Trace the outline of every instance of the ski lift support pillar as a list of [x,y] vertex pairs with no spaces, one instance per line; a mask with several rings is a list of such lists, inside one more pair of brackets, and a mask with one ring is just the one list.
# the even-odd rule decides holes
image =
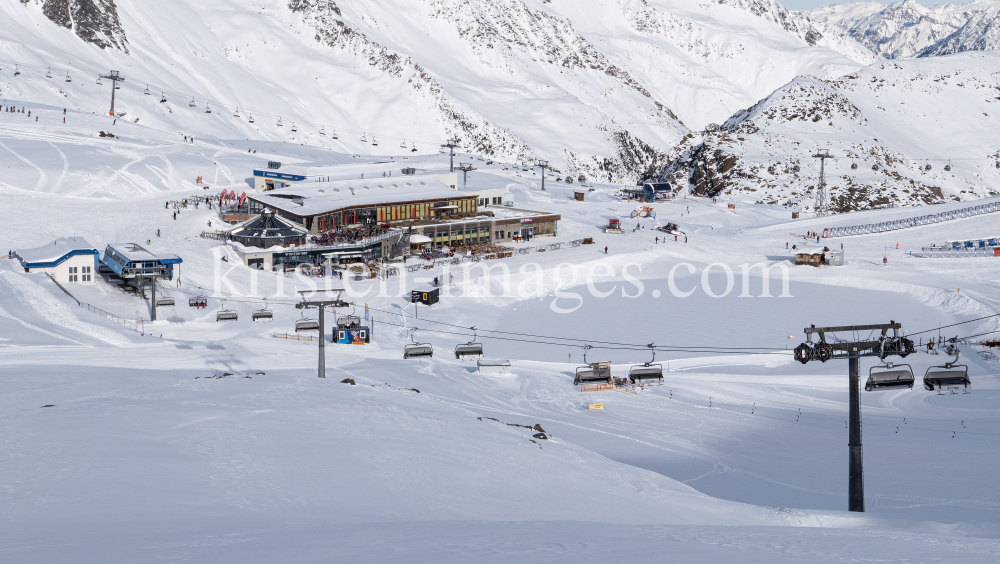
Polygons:
[[458,166],[458,169],[463,172],[463,188],[467,187],[467,172],[472,171],[477,169],[473,167],[471,163],[466,164],[464,163]]
[[545,171],[549,164],[549,160],[537,160],[537,166],[542,168],[541,183],[541,191],[545,191]]
[[[833,352],[830,358],[845,358],[849,360],[849,487],[848,496],[849,512],[865,512],[861,411],[860,404],[860,358],[873,356],[883,358],[886,354],[884,344],[890,328],[893,332],[892,339],[898,339],[901,324],[891,321],[887,324],[832,327],[818,328],[814,325],[803,330],[811,343],[813,334],[818,334],[821,344],[829,346]],[[879,340],[867,341],[826,343],[825,333],[843,332],[874,331],[881,331]]]
[[119,71],[115,70],[111,70],[107,75],[103,75],[100,77],[112,81],[112,88],[111,107],[109,115],[114,115],[115,107],[115,91],[117,88],[117,82],[124,82],[125,78],[120,76]]
[[449,148],[450,152],[450,172],[454,172],[455,169],[454,164],[454,155],[455,157],[454,149],[459,146],[459,140],[457,136],[448,140],[446,144],[442,144],[441,147],[445,148]]
[[300,309],[314,307],[318,308],[319,333],[318,378],[326,378],[325,363],[325,307],[345,307],[351,304],[341,300],[340,297],[344,290],[342,289],[335,289],[333,290],[313,290],[299,291],[299,294],[313,294],[323,292],[332,293],[335,298],[331,299],[305,300],[303,295],[303,301],[295,305]]
[[815,201],[815,211],[817,216],[821,216],[826,215],[826,209],[827,205],[826,196],[825,165],[825,160],[829,158],[835,158],[826,150],[822,150],[813,155],[814,158],[819,158],[821,162],[821,166],[819,182],[817,189]]

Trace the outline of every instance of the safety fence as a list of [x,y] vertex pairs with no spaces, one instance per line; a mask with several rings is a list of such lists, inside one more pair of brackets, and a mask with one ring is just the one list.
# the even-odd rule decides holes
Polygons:
[[78,302],[80,306],[85,308],[91,312],[102,316],[120,325],[136,332],[140,332],[137,322],[125,319],[110,313],[102,309],[87,303]]
[[317,342],[321,339],[317,336],[301,336],[297,334],[279,333],[272,333],[272,337],[280,339],[298,341],[313,342]]
[[917,258],[971,258],[1000,257],[1000,247],[987,246],[987,247],[923,247],[920,252],[910,251],[907,254],[912,257]]
[[585,384],[581,385],[581,392],[592,392],[609,391],[613,391],[615,388],[614,384],[608,383],[599,383],[595,384]]
[[886,232],[927,225],[986,214],[995,213],[1000,210],[1000,203],[992,202],[987,204],[983,204],[945,212],[883,222],[858,225],[826,228],[823,233],[825,237],[842,237]]

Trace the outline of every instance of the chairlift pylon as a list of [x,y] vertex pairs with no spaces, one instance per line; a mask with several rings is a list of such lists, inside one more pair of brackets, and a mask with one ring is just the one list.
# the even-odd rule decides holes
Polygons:
[[959,352],[956,345],[953,353],[956,358],[942,366],[931,366],[924,375],[924,386],[927,391],[937,391],[940,396],[947,390],[954,394],[961,389],[966,393],[970,393],[971,381],[968,375],[968,365],[958,364]]
[[474,331],[473,339],[467,343],[457,345],[455,349],[455,355],[456,359],[483,358],[483,347],[481,343],[477,342],[477,328],[474,326],[470,328]]
[[630,369],[629,376],[629,380],[633,383],[640,382],[646,380],[658,380],[661,385],[663,381],[662,365],[655,363],[655,347],[653,343],[646,345],[652,351],[652,360],[640,366],[634,366]]
[[253,311],[252,314],[252,320],[256,322],[261,321],[271,321],[273,318],[273,312],[267,308],[267,301],[265,297],[264,301],[264,305],[262,309]]
[[403,357],[405,359],[416,357],[421,357],[425,356],[429,357],[433,357],[433,348],[431,344],[417,342],[415,339],[415,332],[419,329],[415,327],[411,331],[411,343],[404,346]]
[[225,301],[227,300],[222,300],[221,308],[217,313],[216,318],[216,322],[233,320],[234,321],[238,320],[238,315],[237,311],[233,310],[229,310],[225,309]]
[[865,391],[871,391],[879,389],[906,387],[912,389],[915,380],[910,365],[906,364],[894,364],[889,362],[870,368],[870,374],[865,386]]

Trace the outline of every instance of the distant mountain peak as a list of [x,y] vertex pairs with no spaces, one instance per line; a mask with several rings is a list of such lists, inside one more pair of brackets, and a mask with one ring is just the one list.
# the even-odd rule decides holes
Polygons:
[[[54,23],[72,31],[83,40],[104,49],[113,48],[128,52],[127,37],[121,25],[114,0],[42,0],[42,14]],[[31,0],[19,0],[24,4],[29,4]]]

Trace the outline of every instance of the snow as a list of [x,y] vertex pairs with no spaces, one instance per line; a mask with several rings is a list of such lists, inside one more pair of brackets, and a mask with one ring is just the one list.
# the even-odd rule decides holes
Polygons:
[[[308,182],[260,193],[252,193],[248,197],[272,208],[280,209],[300,217],[315,215],[352,206],[370,206],[392,202],[465,197],[469,195],[453,189],[436,178],[427,176],[402,176],[404,177],[361,179],[315,183]],[[290,197],[298,195],[302,199],[295,200]]]
[[19,249],[15,251],[19,259],[24,263],[52,263],[57,261],[74,251],[87,251],[94,252],[96,249],[92,246],[82,237],[60,237],[54,241],[49,245],[28,249]]
[[[561,215],[558,237],[506,244],[525,253],[460,266],[408,260],[427,269],[360,281],[259,271],[244,267],[231,246],[198,235],[219,225],[215,209],[165,209],[164,201],[246,189],[268,159],[340,181],[408,168],[443,171],[450,158],[434,151],[396,151],[397,143],[360,146],[254,128],[231,117],[136,101],[124,120],[102,114],[106,89],[84,95],[26,73],[15,98],[33,114],[0,113],[2,239],[12,248],[33,248],[73,234],[101,248],[114,241],[150,241],[149,252],[183,258],[183,278],[159,284],[156,296],[176,299],[151,322],[148,302],[104,280],[60,290],[46,275],[26,273],[15,260],[0,260],[0,556],[15,562],[287,561],[406,562],[996,562],[999,492],[993,485],[1000,458],[1000,366],[983,346],[959,344],[973,381],[972,393],[939,395],[920,389],[920,375],[950,358],[921,351],[906,358],[919,384],[913,389],[863,392],[866,513],[847,513],[847,363],[796,363],[790,350],[804,341],[804,327],[896,322],[919,343],[931,336],[993,338],[1000,332],[999,261],[993,258],[931,259],[908,254],[926,245],[995,235],[995,216],[982,215],[892,232],[824,240],[823,245],[846,252],[844,267],[795,266],[789,251],[810,230],[912,217],[914,209],[874,209],[792,220],[788,209],[736,191],[713,200],[683,191],[676,200],[653,203],[657,218],[630,218],[636,204],[614,196],[622,186],[589,174],[587,201],[575,201],[576,184],[546,182],[512,158],[488,165],[466,150],[469,190],[503,189],[518,208]],[[612,13],[667,9],[697,24],[691,37],[733,40],[735,66],[770,60],[777,68],[793,43],[798,49],[763,102],[737,90],[734,121],[758,122],[768,140],[746,136],[750,162],[799,158],[822,140],[840,155],[858,130],[885,144],[901,177],[909,164],[963,151],[982,161],[955,161],[950,181],[937,165],[925,178],[948,198],[912,201],[933,213],[961,207],[994,189],[989,84],[996,56],[983,52],[873,65],[840,80],[797,77],[794,68],[816,64],[815,50],[797,42],[769,2],[751,20],[746,3],[593,2],[572,24],[556,23],[566,45],[583,36],[611,61],[611,45],[628,42]],[[429,109],[401,120],[414,99],[376,67],[331,59],[319,47],[304,48],[283,4],[137,3],[118,2],[130,54],[79,44],[73,30],[52,27],[34,5],[4,6],[6,50],[41,59],[41,44],[76,64],[147,65],[152,83],[199,84],[219,98],[295,107],[363,123],[451,134]],[[317,342],[295,339],[294,322],[317,311],[295,309],[299,291],[341,288],[353,307],[338,308],[337,316],[370,314],[373,343],[363,346],[327,344],[327,378],[317,378]],[[590,117],[609,78],[592,76],[594,87],[558,109],[577,118],[566,137],[547,137],[551,124],[512,102],[532,98],[523,92],[499,95],[484,112],[504,113],[533,147],[559,154],[578,136],[581,155],[602,143]],[[387,15],[396,4],[368,2],[349,17],[373,37],[443,56],[465,43],[419,42],[423,33],[444,38],[459,17],[426,18],[432,7],[500,16],[476,3],[419,3],[409,28]],[[571,379],[583,362],[610,361],[616,378],[654,359],[664,370],[664,386],[582,393]],[[366,100],[353,109],[315,103],[311,87],[293,98],[280,78],[251,73],[261,60],[277,73],[303,70],[311,56],[324,61],[323,84],[343,79],[343,99]],[[463,101],[490,91],[497,83],[458,78],[484,69],[468,57],[437,79]],[[761,121],[766,113],[808,109],[820,95],[846,104],[821,122]],[[488,358],[509,359],[508,374],[480,374],[474,360],[454,360],[451,348],[476,338]],[[271,55],[248,61],[232,40],[240,26],[256,26]],[[623,103],[646,97],[623,88],[609,96],[644,129],[674,132]],[[409,303],[409,290],[428,287],[434,277],[448,281],[433,307]],[[723,56],[669,89],[697,88],[707,67],[729,76]],[[433,358],[402,359],[410,338],[434,345]],[[531,2],[524,8],[569,18],[569,4]],[[669,222],[685,231],[678,242],[654,229]],[[231,68],[206,44],[230,45]],[[274,320],[255,324],[250,314],[267,306]],[[693,108],[720,123],[733,112]],[[624,234],[601,231],[611,218],[622,220]],[[215,322],[221,308],[238,312],[238,321]],[[828,163],[831,182],[842,176],[843,162]],[[750,48],[755,29],[772,42]],[[203,295],[205,309],[189,308],[186,299]],[[11,78],[5,65],[0,87],[8,94]],[[141,101],[130,80],[120,92]],[[732,38],[741,13],[747,34]],[[830,49],[819,59],[845,61]],[[763,77],[746,91],[769,88]],[[136,320],[136,331],[114,319]],[[862,374],[878,364],[866,357]]]

